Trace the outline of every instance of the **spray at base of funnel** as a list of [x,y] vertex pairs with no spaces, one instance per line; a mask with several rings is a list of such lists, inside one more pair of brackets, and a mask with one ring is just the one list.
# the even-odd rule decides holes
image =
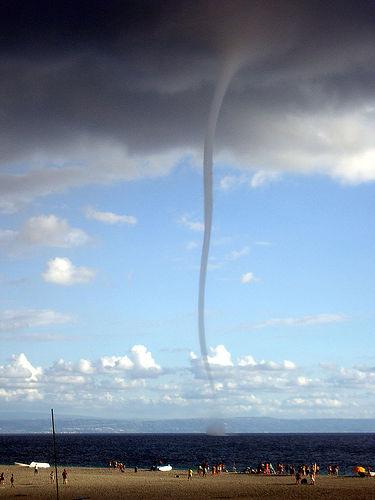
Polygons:
[[207,126],[204,147],[203,171],[204,181],[204,233],[201,258],[199,285],[198,314],[198,325],[200,348],[203,364],[213,395],[214,393],[214,384],[211,370],[208,359],[207,345],[205,331],[205,299],[207,268],[212,226],[213,198],[213,146],[217,123],[222,103],[229,85],[234,75],[241,65],[241,60],[237,57],[231,57],[225,63],[217,83],[211,105]]
[[212,420],[207,426],[206,433],[207,435],[216,436],[225,436],[226,434],[226,429],[225,424],[223,421],[217,420]]

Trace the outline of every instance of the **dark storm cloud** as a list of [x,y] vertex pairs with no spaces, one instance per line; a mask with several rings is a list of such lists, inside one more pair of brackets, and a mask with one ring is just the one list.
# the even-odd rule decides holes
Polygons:
[[[243,63],[226,96],[217,138],[217,150],[227,150],[237,165],[249,168],[317,169],[354,181],[375,179],[372,157],[374,122],[375,5],[371,2],[294,2],[221,0],[185,2],[159,1],[122,1],[30,2],[3,1],[0,6],[0,140],[2,164],[9,171],[5,180],[14,197],[3,200],[3,209],[26,197],[27,188],[45,176],[47,180],[32,192],[36,195],[86,182],[100,182],[165,173],[182,153],[200,151],[214,84],[224,60],[239,56]],[[361,154],[370,154],[366,168],[353,166]],[[22,176],[11,176],[13,164],[23,165]],[[348,153],[353,155],[351,163],[344,164]],[[339,149],[335,134],[343,141]],[[37,170],[25,171],[30,166]]]

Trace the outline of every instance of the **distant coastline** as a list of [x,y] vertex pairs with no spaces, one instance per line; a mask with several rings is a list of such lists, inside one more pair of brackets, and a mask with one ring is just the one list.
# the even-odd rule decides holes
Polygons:
[[[239,417],[235,418],[225,418],[216,420],[220,428],[224,429],[226,434],[265,433],[375,433],[375,419],[340,419],[336,418],[308,419],[283,419],[268,417]],[[207,428],[212,424],[212,420],[203,418],[158,420],[113,419],[86,417],[75,417],[60,415],[56,413],[57,431],[61,433],[106,433],[124,433],[135,434],[149,433],[153,434],[206,433]],[[44,416],[29,414],[12,415],[0,412],[0,434],[31,433],[47,433],[51,431],[51,423],[48,415]]]

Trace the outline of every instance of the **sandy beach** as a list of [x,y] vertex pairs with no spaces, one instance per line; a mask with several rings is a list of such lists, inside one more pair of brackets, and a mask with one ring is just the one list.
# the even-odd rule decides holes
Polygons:
[[[118,470],[99,468],[68,468],[68,483],[63,486],[61,474],[63,469],[59,467],[59,499],[100,499],[105,498],[109,500],[123,498],[136,499],[140,498],[153,499],[203,498],[218,499],[240,498],[295,499],[305,499],[375,499],[375,479],[350,477],[318,477],[315,486],[307,485],[296,485],[293,478],[282,476],[263,476],[227,473],[217,476],[200,477],[195,474],[190,482],[187,478],[187,471],[155,472],[141,470],[136,473],[130,469],[122,473]],[[0,498],[56,499],[56,485],[50,483],[50,469],[40,471],[36,476],[32,469],[15,466],[0,466],[0,473],[4,471],[6,482],[0,488]],[[10,475],[14,473],[14,489],[10,484]]]

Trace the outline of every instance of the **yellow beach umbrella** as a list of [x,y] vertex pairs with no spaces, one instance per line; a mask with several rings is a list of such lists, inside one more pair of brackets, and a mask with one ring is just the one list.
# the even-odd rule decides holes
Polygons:
[[353,468],[353,472],[357,474],[362,474],[366,473],[366,469],[364,467],[360,466],[357,466]]

